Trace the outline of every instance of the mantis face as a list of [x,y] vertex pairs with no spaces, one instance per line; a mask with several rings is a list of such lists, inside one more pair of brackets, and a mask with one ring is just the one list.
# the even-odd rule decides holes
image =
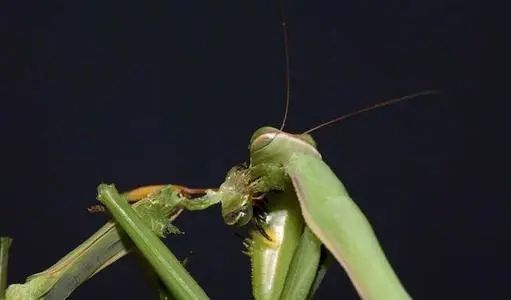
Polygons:
[[292,153],[297,152],[313,153],[315,155],[320,156],[315,147],[316,145],[311,136],[307,134],[293,135],[271,127],[262,127],[253,134],[250,145],[251,160],[251,164],[249,168],[237,167],[232,168],[228,173],[224,182],[219,188],[218,195],[222,204],[222,214],[225,223],[229,225],[240,226],[246,225],[254,216],[254,195],[258,195],[273,190],[282,190],[286,180],[285,175],[280,165],[285,161],[287,161]]

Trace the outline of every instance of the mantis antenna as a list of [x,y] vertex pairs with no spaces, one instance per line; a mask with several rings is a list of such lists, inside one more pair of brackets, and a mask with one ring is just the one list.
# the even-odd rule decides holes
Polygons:
[[283,34],[284,51],[285,59],[285,86],[286,90],[285,101],[285,109],[284,114],[280,128],[281,132],[284,128],[286,123],[289,107],[290,99],[290,62],[289,45],[289,41],[287,25],[287,19],[284,14],[285,8],[285,0],[278,0],[278,11],[280,22],[282,28]]
[[357,116],[364,113],[384,107],[393,105],[404,101],[413,99],[421,96],[439,94],[441,91],[433,90],[426,90],[396,98],[384,101],[368,107],[343,115],[326,122],[320,124],[304,132],[304,134],[308,134],[322,128],[341,121]]
[[[290,74],[291,72],[290,67],[289,38],[287,24],[287,19],[285,15],[286,5],[286,0],[276,0],[279,2],[277,6],[280,23],[282,30],[284,47],[285,65],[285,87],[286,91],[285,98],[285,109],[280,128],[279,128],[281,132],[283,130],[286,124],[289,109],[291,89]],[[439,94],[440,92],[436,90],[426,90],[411,94],[405,96],[384,101],[368,107],[340,116],[331,120],[320,124],[304,132],[306,134],[313,132],[319,129],[344,120],[357,116],[364,113],[384,107],[389,106],[408,100],[422,96],[428,95]]]

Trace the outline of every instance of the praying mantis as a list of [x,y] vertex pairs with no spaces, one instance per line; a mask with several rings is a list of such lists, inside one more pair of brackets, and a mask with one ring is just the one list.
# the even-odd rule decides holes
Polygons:
[[[253,134],[250,144],[250,165],[246,167],[235,166],[227,175],[225,181],[218,189],[196,190],[178,186],[167,186],[159,185],[142,187],[124,194],[124,201],[136,201],[150,197],[156,193],[169,188],[182,196],[172,206],[171,218],[175,218],[185,208],[191,210],[203,209],[220,202],[222,206],[222,215],[227,225],[243,226],[254,219],[258,230],[252,233],[252,237],[246,240],[247,254],[251,257],[253,294],[256,299],[306,299],[312,297],[324,274],[325,266],[320,266],[321,244],[325,245],[328,250],[344,268],[363,299],[410,299],[388,262],[367,220],[349,196],[341,182],[323,161],[310,134],[290,134],[272,127],[262,127]],[[197,294],[178,294],[177,299],[206,299],[202,291]],[[267,207],[257,212],[255,203],[267,197]],[[110,258],[106,256],[105,261],[99,262],[93,275],[110,263]],[[204,195],[188,202],[189,195],[195,193]],[[385,102],[389,105],[416,95]],[[47,299],[58,299],[46,295]],[[120,256],[113,254],[114,260]],[[430,94],[430,91],[419,94]],[[59,262],[55,268],[59,269]]]
[[[326,266],[320,266],[321,243],[344,268],[362,299],[411,299],[388,262],[367,219],[350,197],[342,183],[322,159],[310,134],[290,134],[272,127],[262,127],[254,133],[250,142],[250,163],[248,167],[237,166],[229,171],[224,182],[215,190],[205,190],[206,195],[192,201],[199,207],[206,207],[221,202],[223,218],[228,225],[244,226],[252,220],[257,228],[245,242],[246,254],[251,258],[253,295],[255,299],[307,299],[313,297],[314,291],[322,280]],[[433,90],[419,93],[380,103],[370,109],[389,105],[421,95],[433,94]],[[369,110],[364,109],[337,119],[341,120]],[[202,296],[186,295],[200,300]],[[266,205],[261,206],[260,201],[266,201]]]
[[[250,143],[250,162],[248,167],[237,167],[228,174],[225,182],[216,190],[204,190],[205,195],[193,200],[197,203],[222,204],[222,217],[228,225],[244,226],[253,220],[258,227],[245,242],[252,266],[253,296],[258,299],[297,299],[310,297],[316,284],[321,281],[320,271],[324,270],[326,258],[321,258],[322,244],[347,271],[361,297],[365,299],[405,299],[409,297],[397,278],[382,252],[367,221],[350,198],[342,184],[322,160],[313,140],[308,134],[289,134],[280,129],[264,127],[255,132]],[[134,200],[149,197],[161,190],[163,186],[151,186],[135,190],[128,194],[128,201],[131,194]],[[186,189],[179,189],[184,194]]]
[[[322,159],[315,142],[308,133],[321,127],[316,127],[303,134],[290,134],[272,127],[262,127],[253,134],[250,143],[250,163],[247,169],[234,168],[228,173],[226,180],[217,191],[211,192],[207,197],[219,197],[216,202],[222,202],[222,211],[225,222],[230,225],[244,225],[254,218],[257,229],[245,243],[252,265],[252,278],[253,294],[256,299],[306,299],[314,294],[310,289],[321,281],[319,274],[321,243],[344,268],[362,299],[411,299],[397,277],[385,256],[369,222],[349,195],[342,183]],[[434,90],[419,93],[383,102],[372,107],[337,118],[334,122],[377,108],[389,105],[421,95],[434,94]],[[260,201],[261,195],[277,192],[267,196],[268,207],[258,212],[254,211],[254,202]]]
[[[383,253],[368,221],[357,206],[351,199],[339,179],[323,161],[315,142],[309,133],[318,127],[301,134],[291,134],[272,127],[264,127],[255,131],[250,141],[250,161],[248,165],[240,165],[231,169],[218,189],[192,189],[181,186],[169,185],[144,186],[118,196],[121,202],[134,202],[141,203],[161,199],[165,201],[162,209],[156,212],[157,221],[145,220],[160,232],[167,227],[162,220],[162,210],[171,221],[184,210],[201,210],[220,203],[222,208],[222,216],[226,224],[241,226],[253,222],[256,228],[244,242],[251,263],[253,295],[255,299],[305,299],[312,298],[324,275],[332,256],[344,267],[362,299],[410,299]],[[77,286],[130,251],[121,241],[121,235],[113,231],[115,227],[110,223],[47,271],[34,275],[28,280],[24,295],[35,294],[34,298],[19,298],[19,293],[8,290],[7,299],[60,299],[67,297]],[[389,105],[423,95],[434,94],[434,91],[426,91],[381,103],[338,118],[334,122],[355,116],[369,110]],[[178,281],[177,287],[183,282],[192,282],[196,292],[173,295],[176,299],[207,299],[206,295],[188,275]],[[183,269],[175,260],[163,270]],[[188,274],[184,270],[166,275],[172,278],[177,274]],[[103,202],[106,197],[103,186],[99,198]],[[149,215],[145,209],[137,213],[143,218]],[[170,292],[176,287],[176,282],[166,285]],[[140,236],[150,236],[151,232],[147,231]],[[115,198],[115,192],[110,191],[110,198]],[[119,213],[113,217],[119,222]],[[114,207],[105,204],[112,212]],[[166,197],[164,191],[172,191]],[[155,268],[160,264],[153,262]]]

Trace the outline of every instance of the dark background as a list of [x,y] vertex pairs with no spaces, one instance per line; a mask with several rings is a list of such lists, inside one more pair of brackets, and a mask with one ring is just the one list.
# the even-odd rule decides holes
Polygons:
[[[48,267],[105,223],[105,215],[90,215],[85,208],[95,203],[96,186],[102,182],[114,183],[122,190],[153,183],[175,183],[198,187],[218,186],[229,167],[248,159],[247,147],[251,133],[261,125],[278,125],[283,115],[283,51],[276,5],[270,1],[0,1],[0,77],[2,156],[2,189],[0,233],[14,238],[10,263],[10,282],[23,282],[25,277]],[[504,181],[496,169],[505,162],[497,157],[502,148],[490,146],[488,140],[495,136],[505,141],[507,136],[498,134],[496,128],[507,130],[507,121],[498,118],[506,109],[494,110],[490,100],[507,101],[508,92],[498,94],[510,75],[495,72],[506,56],[501,44],[509,23],[499,16],[499,9],[471,1],[296,1],[289,3],[288,13],[292,68],[292,96],[287,131],[300,132],[321,122],[382,100],[432,88],[442,90],[442,95],[424,97],[323,129],[314,134],[325,160],[337,173],[371,221],[388,256],[409,292],[417,299],[489,299],[508,291],[509,271],[504,249],[510,223]],[[218,207],[207,211],[182,215],[176,223],[187,235],[168,238],[167,243],[181,259],[191,250],[189,270],[213,299],[248,299],[250,295],[248,259],[241,254],[242,244],[232,233],[241,231],[223,226]],[[145,299],[150,295],[134,258],[129,256],[102,273],[76,291],[70,299]],[[356,299],[355,293],[340,267],[333,266],[318,294],[319,299]]]

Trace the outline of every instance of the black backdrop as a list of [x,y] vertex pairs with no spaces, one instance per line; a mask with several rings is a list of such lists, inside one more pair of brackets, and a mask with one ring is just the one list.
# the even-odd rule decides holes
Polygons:
[[[94,232],[106,220],[104,215],[90,215],[85,208],[94,204],[97,184],[111,181],[123,190],[150,183],[177,183],[197,187],[218,186],[229,167],[248,159],[247,145],[252,131],[263,125],[278,125],[283,113],[283,67],[282,42],[275,5],[269,1],[166,1],[1,1],[0,6],[0,73],[2,149],[2,204],[0,210],[0,234],[14,237],[10,266],[10,281],[21,282],[28,275],[45,269]],[[292,1],[288,8],[292,69],[292,97],[287,130],[298,132],[333,117],[386,99],[430,88],[442,90],[441,96],[425,97],[353,119],[313,134],[326,161],[332,166],[371,221],[391,261],[411,294],[418,299],[481,299],[499,295],[507,284],[502,244],[509,224],[496,173],[482,169],[496,154],[482,155],[488,131],[484,126],[500,125],[494,116],[483,121],[481,107],[489,105],[488,91],[495,75],[492,68],[500,59],[496,43],[504,29],[495,11],[475,1]],[[176,223],[187,235],[168,238],[167,243],[180,258],[191,251],[189,270],[213,299],[249,299],[249,263],[234,232],[243,232],[224,226],[217,207],[208,211],[182,215]],[[150,295],[133,257],[127,257],[80,288],[70,299],[144,299]],[[355,293],[339,266],[331,268],[317,298],[321,299],[356,299]]]

